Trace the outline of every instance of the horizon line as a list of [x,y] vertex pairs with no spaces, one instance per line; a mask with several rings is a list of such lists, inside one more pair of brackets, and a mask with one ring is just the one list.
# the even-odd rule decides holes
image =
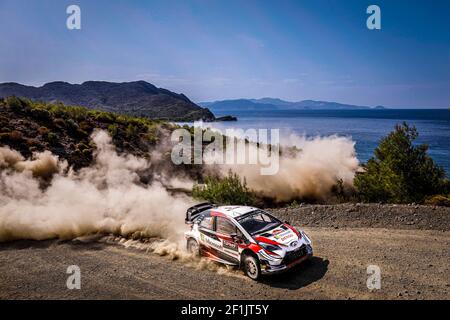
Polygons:
[[169,89],[166,87],[161,87],[153,83],[146,80],[141,79],[139,80],[124,81],[98,80],[88,80],[77,82],[72,82],[61,80],[55,80],[41,83],[40,85],[34,84],[27,84],[11,81],[0,82],[0,85],[9,84],[17,84],[19,85],[37,88],[41,88],[48,84],[57,82],[70,84],[71,85],[81,85],[88,82],[103,82],[120,84],[127,83],[131,83],[144,82],[152,85],[160,89],[166,89],[178,94],[182,94],[186,96],[194,103],[200,106],[201,103],[211,103],[224,101],[243,100],[277,99],[290,103],[296,103],[308,101],[335,103],[360,107],[364,107],[374,109],[377,107],[382,107],[386,109],[397,110],[404,110],[408,109],[413,110],[427,110],[450,109],[450,106],[431,106],[427,107],[421,106],[389,106],[381,104],[376,104],[372,106],[361,104],[348,103],[331,100],[313,99],[290,100],[280,97],[276,97],[264,96],[256,98],[250,98],[238,97],[209,100],[192,100],[189,98],[189,94],[179,91],[173,91],[176,89]]

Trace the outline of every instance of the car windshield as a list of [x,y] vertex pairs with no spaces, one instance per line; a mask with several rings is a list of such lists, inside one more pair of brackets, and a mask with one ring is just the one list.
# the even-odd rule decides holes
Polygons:
[[243,216],[242,218],[238,219],[238,221],[243,228],[250,234],[253,235],[267,231],[276,227],[280,225],[281,223],[279,220],[265,212],[260,210],[258,210]]

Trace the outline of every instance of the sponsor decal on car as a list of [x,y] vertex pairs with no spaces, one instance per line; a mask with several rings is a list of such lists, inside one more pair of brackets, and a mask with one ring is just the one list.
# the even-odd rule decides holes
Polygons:
[[274,236],[282,232],[284,231],[281,229],[276,229],[275,230],[274,229],[272,233]]
[[224,250],[225,249],[230,249],[228,250],[238,251],[238,245],[236,243],[224,240],[223,243]]
[[287,231],[285,232],[274,236],[275,239],[279,240],[284,241],[294,236],[294,235],[291,231]]
[[204,239],[205,242],[212,247],[217,249],[221,249],[223,247],[218,243],[205,236]]

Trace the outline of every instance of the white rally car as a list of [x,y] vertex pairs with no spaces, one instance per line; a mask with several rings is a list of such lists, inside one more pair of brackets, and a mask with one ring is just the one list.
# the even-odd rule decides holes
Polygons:
[[279,220],[272,215],[258,208],[245,206],[218,206],[208,203],[203,203],[188,209],[186,213],[186,223],[191,225],[191,230],[185,233],[188,251],[196,255],[205,256],[213,260],[227,265],[241,267],[250,278],[255,280],[259,278],[261,274],[269,274],[284,271],[313,256],[312,241],[304,232]]

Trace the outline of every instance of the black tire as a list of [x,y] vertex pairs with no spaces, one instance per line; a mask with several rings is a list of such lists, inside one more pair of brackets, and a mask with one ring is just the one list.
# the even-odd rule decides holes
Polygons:
[[198,243],[195,239],[191,238],[187,240],[187,249],[189,253],[190,253],[195,257],[199,257],[200,255],[200,248]]
[[260,266],[259,259],[258,259],[252,255],[246,255],[244,259],[244,261],[243,268],[246,275],[253,280],[257,280],[260,278],[261,274],[261,270]]

